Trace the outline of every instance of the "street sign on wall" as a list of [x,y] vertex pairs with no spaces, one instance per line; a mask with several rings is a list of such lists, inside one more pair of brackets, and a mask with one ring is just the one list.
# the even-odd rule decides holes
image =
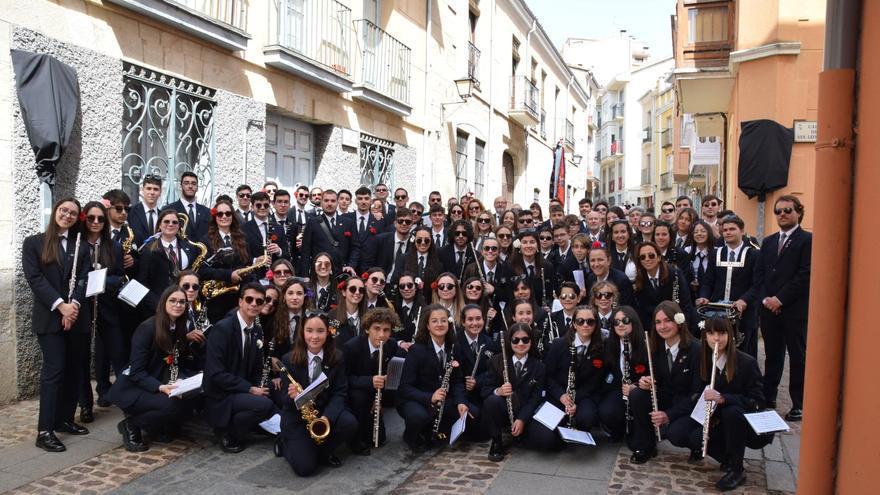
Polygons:
[[817,121],[796,120],[793,122],[794,132],[794,143],[805,143],[816,142],[817,130]]

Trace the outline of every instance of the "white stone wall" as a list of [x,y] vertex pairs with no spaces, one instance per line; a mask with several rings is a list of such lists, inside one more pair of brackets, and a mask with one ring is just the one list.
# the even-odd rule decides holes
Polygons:
[[256,189],[260,188],[265,180],[265,133],[266,105],[251,98],[234,94],[226,90],[218,89],[216,96],[216,105],[214,114],[215,124],[215,146],[216,154],[214,178],[214,197],[220,194],[234,195],[235,189],[241,184],[245,183]]

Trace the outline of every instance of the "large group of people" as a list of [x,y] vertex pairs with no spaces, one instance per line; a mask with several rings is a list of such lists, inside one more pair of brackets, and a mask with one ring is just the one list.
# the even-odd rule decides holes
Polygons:
[[[725,470],[717,487],[729,490],[744,482],[743,451],[773,441],[748,429],[744,414],[774,407],[787,349],[790,359],[791,422],[801,419],[810,264],[811,234],[799,227],[805,210],[797,196],[780,196],[773,205],[779,230],[759,244],[747,234],[745,222],[713,196],[703,197],[699,215],[687,196],[650,209],[579,200],[579,215],[567,214],[561,203],[552,200],[546,219],[539,203],[523,209],[499,196],[490,209],[472,195],[444,200],[439,192],[430,192],[427,206],[384,184],[347,191],[298,186],[290,192],[269,181],[256,191],[245,184],[209,205],[198,204],[198,176],[188,172],[179,177],[179,200],[159,208],[165,185],[156,175],[143,177],[137,204],[118,188],[83,206],[73,197],[56,201],[46,230],[24,240],[23,270],[33,291],[33,328],[43,354],[37,446],[51,452],[66,450],[56,433],[87,435],[95,406],[118,406],[125,414],[117,428],[128,451],[144,451],[150,442],[172,441],[190,416],[197,415],[213,427],[222,450],[239,453],[258,426],[278,413],[281,421],[274,448],[300,476],[310,476],[320,465],[339,466],[338,447],[346,445],[353,454],[367,455],[387,442],[382,410],[394,406],[406,425],[402,440],[416,453],[433,447],[462,417],[467,423],[463,440],[490,440],[489,460],[500,461],[512,445],[541,450],[559,450],[567,444],[533,415],[545,401],[564,411],[566,427],[599,433],[630,446],[632,463],[649,463],[661,438],[690,449],[693,461],[702,458],[703,427],[689,416],[701,394],[716,407],[710,423],[708,452]],[[404,359],[397,389],[385,391],[388,365],[394,357]],[[104,292],[86,297],[86,280],[105,268]],[[196,392],[176,394],[180,380],[202,373],[202,385]],[[765,376],[756,365],[759,327],[766,352]],[[143,298],[122,301],[119,292],[142,287]],[[93,392],[89,375],[93,363],[97,385]]]

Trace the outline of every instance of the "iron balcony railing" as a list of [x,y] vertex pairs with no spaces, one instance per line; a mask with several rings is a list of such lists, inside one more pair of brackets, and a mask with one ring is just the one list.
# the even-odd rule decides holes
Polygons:
[[480,50],[472,43],[468,41],[468,60],[467,75],[473,82],[474,88],[479,89],[479,70]]
[[611,110],[612,108],[612,119],[622,119],[624,116],[624,103],[620,102],[612,105]]
[[538,91],[535,85],[525,76],[520,75],[511,77],[510,107],[510,111],[517,112],[529,112],[536,120],[540,117],[537,104],[538,96]]
[[661,143],[662,147],[667,147],[672,145],[672,128],[668,128],[661,131]]
[[277,0],[269,3],[274,6],[277,22],[276,43],[315,63],[345,76],[352,76],[352,49],[351,10],[337,0]]
[[223,23],[245,31],[247,26],[247,0],[171,0],[172,3],[176,3],[184,6],[189,9]]
[[572,122],[567,119],[565,121],[565,143],[573,148],[574,145],[574,126]]
[[665,172],[660,175],[660,186],[662,190],[667,190],[672,189],[673,183],[673,172]]
[[410,48],[368,20],[361,19],[355,21],[362,55],[360,79],[358,83],[371,88],[393,99],[408,104],[410,100],[411,54]]

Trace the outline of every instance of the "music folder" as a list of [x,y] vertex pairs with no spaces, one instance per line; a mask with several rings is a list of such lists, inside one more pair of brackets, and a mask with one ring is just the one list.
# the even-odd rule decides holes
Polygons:
[[385,390],[397,390],[401,380],[405,359],[401,357],[394,357],[389,361],[386,373],[386,383]]
[[200,392],[203,378],[203,373],[199,373],[191,377],[179,380],[174,383],[177,387],[169,393],[169,397],[187,397],[195,394],[191,392]]
[[769,410],[760,412],[747,414],[743,415],[754,431],[758,434],[781,432],[788,432],[790,428],[780,415],[774,410]]
[[320,376],[301,392],[297,396],[294,402],[297,409],[301,409],[306,404],[312,400],[325,389],[329,386],[329,381],[326,375],[322,372]]
[[137,307],[143,299],[149,292],[149,289],[134,279],[132,279],[122,287],[119,292],[118,298],[132,307]]

